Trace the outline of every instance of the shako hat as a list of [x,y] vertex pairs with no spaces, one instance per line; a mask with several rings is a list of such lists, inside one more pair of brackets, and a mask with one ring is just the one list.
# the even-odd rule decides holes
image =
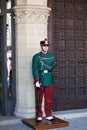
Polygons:
[[49,43],[47,38],[43,39],[45,40],[40,41],[40,45],[43,46],[49,46]]

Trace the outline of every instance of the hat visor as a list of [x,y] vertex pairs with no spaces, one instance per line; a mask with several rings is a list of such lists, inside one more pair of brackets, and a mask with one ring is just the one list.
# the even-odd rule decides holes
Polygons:
[[49,44],[42,44],[44,45],[40,45],[43,46],[49,46]]

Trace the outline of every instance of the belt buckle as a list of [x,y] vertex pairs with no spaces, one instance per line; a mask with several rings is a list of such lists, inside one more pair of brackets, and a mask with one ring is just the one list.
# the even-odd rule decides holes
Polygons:
[[48,73],[48,70],[44,70],[44,73]]

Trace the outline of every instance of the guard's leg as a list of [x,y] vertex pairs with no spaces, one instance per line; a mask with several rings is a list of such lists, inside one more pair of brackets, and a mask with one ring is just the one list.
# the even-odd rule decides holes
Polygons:
[[42,86],[40,87],[39,98],[39,103],[38,112],[37,113],[38,117],[42,117],[42,113],[43,115],[42,110],[42,102],[44,91],[44,87]]
[[51,86],[48,86],[50,87],[45,87],[44,97],[45,99],[45,111],[46,117],[48,117],[52,116],[52,102],[53,92],[53,88],[55,87]]
[[35,91],[35,101],[36,105],[35,103],[36,115],[35,114],[37,120],[38,115],[39,103],[39,98],[40,88],[37,88],[36,86]]

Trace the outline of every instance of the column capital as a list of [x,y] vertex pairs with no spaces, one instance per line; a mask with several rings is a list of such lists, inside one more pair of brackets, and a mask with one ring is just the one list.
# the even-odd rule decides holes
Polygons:
[[29,5],[25,6],[15,6],[13,9],[13,10],[15,14],[15,22],[19,24],[33,23],[32,24],[34,23],[37,24],[47,24],[48,18],[49,14],[50,16],[50,11],[51,9],[45,6],[32,6]]

